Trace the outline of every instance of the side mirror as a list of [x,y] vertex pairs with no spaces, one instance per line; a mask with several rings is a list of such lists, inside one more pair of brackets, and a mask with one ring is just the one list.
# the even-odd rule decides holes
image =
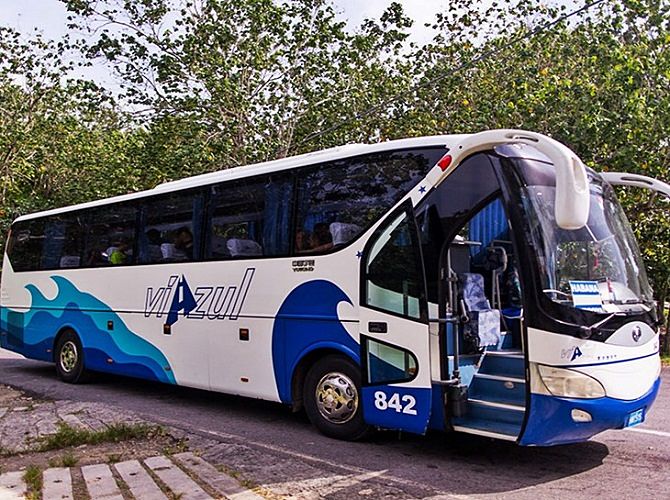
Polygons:
[[563,229],[572,230],[580,229],[587,224],[590,208],[590,196],[588,178],[584,164],[570,149],[553,139],[545,138],[545,140],[534,144],[534,147],[551,159],[555,166],[556,174],[555,218],[558,226]]
[[660,193],[670,199],[670,185],[656,179],[649,177],[636,174],[613,172],[601,172],[600,174],[602,178],[612,185],[620,185],[637,187],[651,190],[652,191]]

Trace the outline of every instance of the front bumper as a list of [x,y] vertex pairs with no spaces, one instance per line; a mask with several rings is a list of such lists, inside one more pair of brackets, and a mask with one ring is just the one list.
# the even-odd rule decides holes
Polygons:
[[[645,416],[656,398],[660,385],[660,376],[648,392],[638,399],[632,400],[621,400],[607,397],[592,399],[563,398],[531,393],[530,398],[530,409],[526,426],[519,443],[528,446],[546,446],[582,442],[599,433],[609,429],[620,429],[625,426],[629,415],[637,410],[644,409]],[[592,422],[574,422],[571,415],[573,408],[588,412],[592,417]]]

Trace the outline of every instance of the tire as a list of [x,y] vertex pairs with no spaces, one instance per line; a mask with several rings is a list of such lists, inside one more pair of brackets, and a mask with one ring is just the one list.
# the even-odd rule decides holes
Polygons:
[[311,367],[306,376],[304,384],[304,404],[307,415],[312,424],[321,432],[327,436],[343,440],[359,440],[366,436],[371,428],[364,422],[361,401],[361,379],[360,370],[357,365],[348,358],[343,356],[331,355],[319,360]]
[[84,364],[84,356],[81,342],[77,334],[72,331],[66,331],[59,339],[56,345],[54,357],[56,365],[56,371],[59,378],[66,383],[80,383],[85,381],[87,375]]

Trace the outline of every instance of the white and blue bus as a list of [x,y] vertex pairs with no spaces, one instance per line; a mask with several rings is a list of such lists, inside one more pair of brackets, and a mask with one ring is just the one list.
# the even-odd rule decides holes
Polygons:
[[428,429],[464,432],[538,446],[583,441],[602,431],[642,423],[658,392],[660,380],[659,338],[654,303],[637,245],[610,183],[648,185],[641,177],[609,175],[610,182],[586,167],[568,148],[545,136],[525,131],[497,130],[469,135],[444,135],[344,147],[167,182],[152,190],[19,217],[11,227],[2,272],[0,345],[33,359],[55,362],[57,375],[67,383],[81,382],[88,371],[112,373],[280,402],[305,411],[318,430],[335,438],[359,439],[374,427],[424,434]]

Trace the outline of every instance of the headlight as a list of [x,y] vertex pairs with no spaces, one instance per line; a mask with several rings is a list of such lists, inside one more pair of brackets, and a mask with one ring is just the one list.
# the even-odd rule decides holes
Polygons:
[[604,387],[595,379],[582,373],[567,369],[557,368],[538,364],[537,367],[542,380],[549,392],[554,396],[576,398],[600,398],[606,395]]

